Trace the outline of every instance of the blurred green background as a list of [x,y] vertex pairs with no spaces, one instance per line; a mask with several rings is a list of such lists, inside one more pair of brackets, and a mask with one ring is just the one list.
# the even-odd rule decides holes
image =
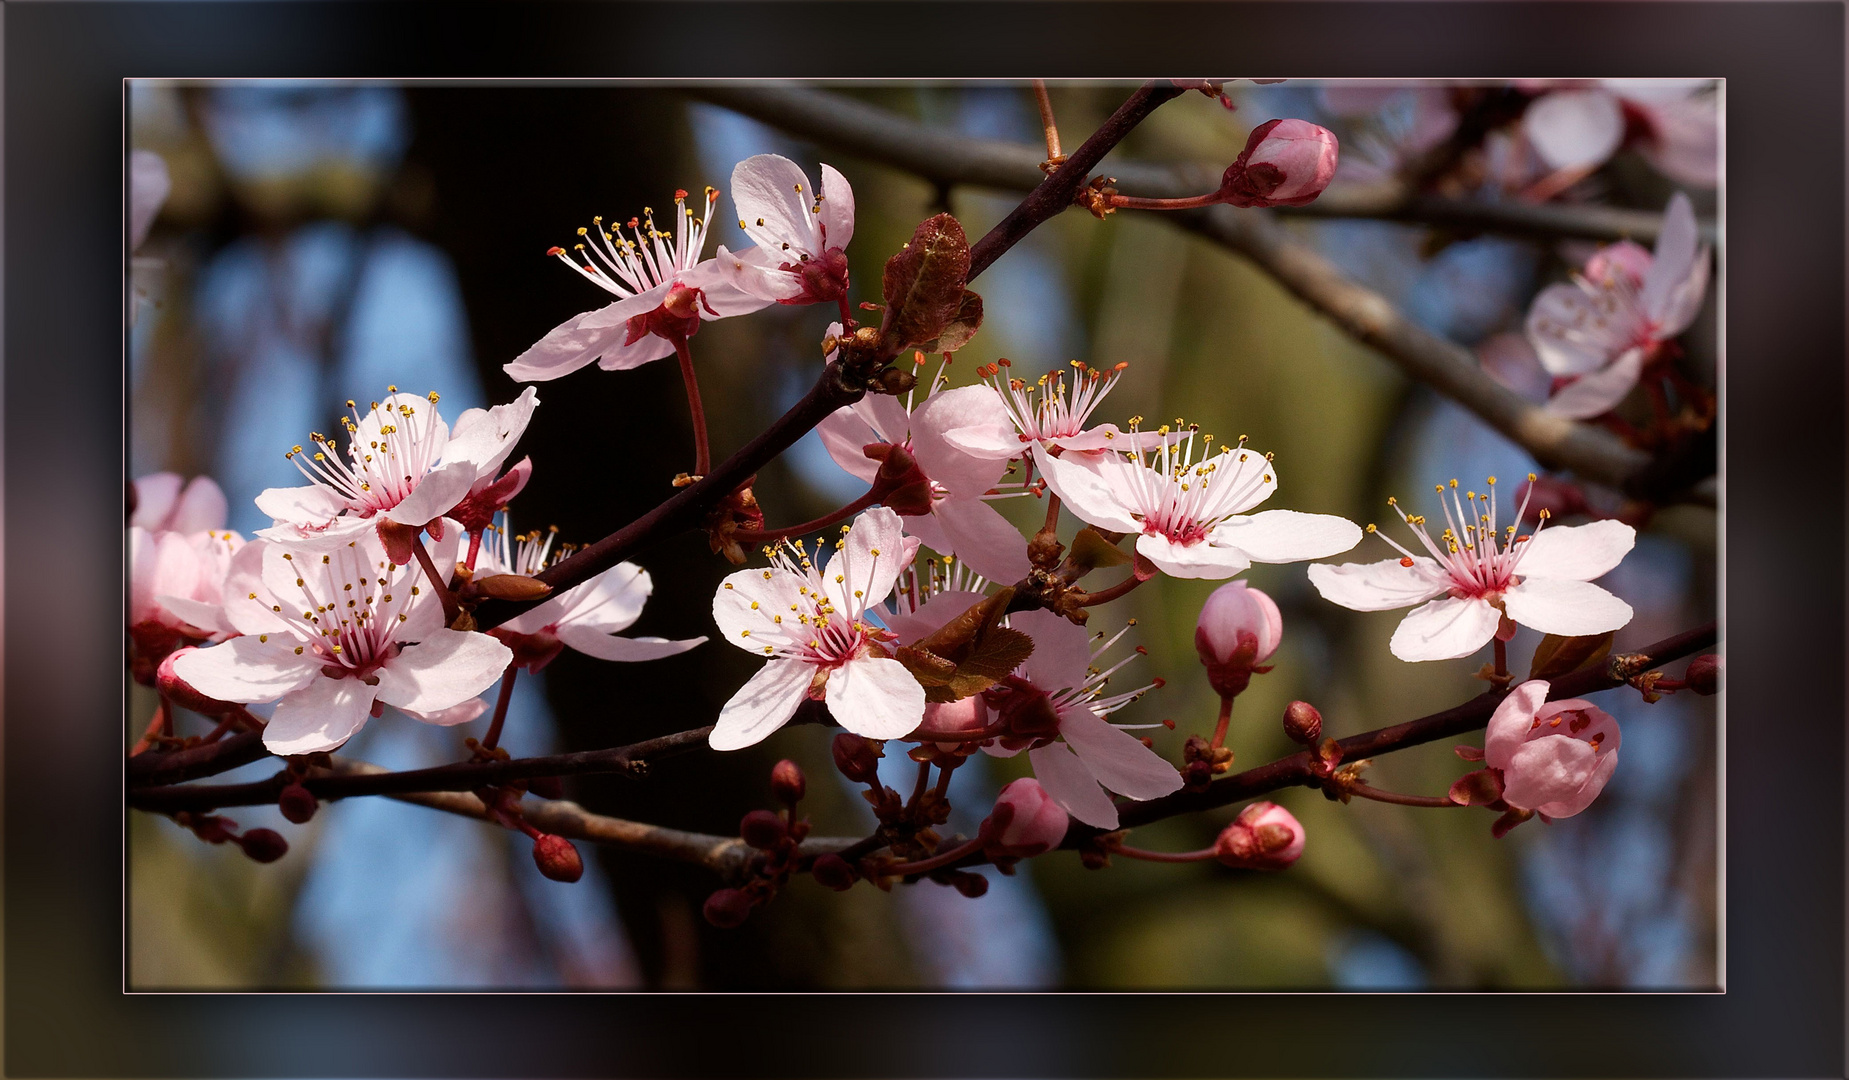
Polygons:
[[[734,932],[705,926],[698,905],[716,883],[703,871],[605,850],[577,887],[540,880],[517,837],[383,799],[326,805],[306,828],[259,808],[229,814],[285,832],[291,854],[263,867],[148,814],[130,813],[129,978],[136,988],[516,986],[719,988],[1714,988],[1717,972],[1716,706],[1685,694],[1645,707],[1629,691],[1599,700],[1624,724],[1623,760],[1601,798],[1580,817],[1490,838],[1491,814],[1328,802],[1309,789],[1276,793],[1309,834],[1302,861],[1276,875],[1120,860],[1089,872],[1068,852],[1029,861],[975,902],[935,885],[833,894],[804,879]],[[131,471],[212,472],[232,497],[232,529],[262,528],[248,501],[262,486],[292,482],[281,451],[387,381],[443,393],[445,411],[514,397],[500,364],[603,295],[540,254],[598,214],[622,217],[708,183],[725,191],[733,162],[762,151],[837,166],[854,186],[858,218],[850,253],[856,300],[876,298],[881,265],[925,215],[948,207],[974,239],[1006,213],[1015,197],[934,186],[882,165],[814,147],[665,89],[145,84],[131,92],[131,145],[165,158],[173,190],[136,262],[135,289],[145,299],[131,337]],[[1376,521],[1393,492],[1414,506],[1424,483],[1527,472],[1521,452],[1338,332],[1246,263],[1149,215],[1073,212],[1044,225],[979,280],[989,321],[950,368],[954,384],[1000,356],[1026,377],[1073,360],[1130,367],[1094,419],[1183,418],[1277,455],[1279,506]],[[568,540],[594,540],[662,499],[688,451],[685,405],[671,363],[626,372],[587,370],[539,387],[542,405],[524,444],[537,473],[513,509],[520,527],[557,522]],[[1355,614],[1321,601],[1298,566],[1257,566],[1245,576],[1279,602],[1286,628],[1275,668],[1239,699],[1229,742],[1242,769],[1292,751],[1278,720],[1293,697],[1315,702],[1338,738],[1431,712],[1478,693],[1474,660],[1409,666],[1385,649],[1401,613]],[[1431,238],[1416,226],[1297,220],[1290,227],[1349,273],[1467,346],[1519,327],[1528,301],[1578,250],[1483,237]],[[566,654],[519,698],[507,741],[515,753],[608,746],[705,723],[754,667],[740,652],[714,647],[635,668]],[[745,810],[768,805],[768,766],[787,755],[809,772],[807,811],[821,834],[864,834],[872,820],[857,795],[831,777],[827,730],[795,727],[737,755],[684,757],[641,781],[570,781],[567,794],[597,812],[726,834]],[[708,323],[693,341],[718,456],[742,444],[807,388],[830,313],[824,304]],[[1168,683],[1116,719],[1178,726],[1148,733],[1174,759],[1187,735],[1210,732],[1216,706],[1191,646],[1196,613],[1214,583],[1160,578],[1093,615],[1100,629],[1134,618],[1148,658],[1120,678]],[[1617,648],[1646,643],[1714,616],[1716,515],[1683,507],[1659,513],[1626,565],[1603,581],[1639,611]],[[1257,122],[1291,114],[1327,122],[1313,84],[1234,88],[1237,112],[1191,94],[1159,110],[1118,152],[1141,159],[1225,166]],[[1031,94],[1022,85],[854,87],[852,95],[945,128],[1032,145],[1040,134]],[[712,586],[729,569],[691,533],[641,555],[657,593],[636,633],[690,636],[708,630]],[[857,493],[811,438],[761,475],[757,489],[772,524],[812,518]],[[386,715],[347,750],[395,766],[456,759],[463,734]],[[1396,790],[1439,794],[1468,767],[1438,743],[1377,761],[1370,782]],[[1052,99],[1070,149],[1123,99],[1124,86],[1056,85]],[[1599,200],[1658,209],[1669,188],[1634,156],[1621,155],[1595,177]],[[1208,845],[1238,807],[1138,830],[1138,846],[1180,851]],[[971,833],[995,788],[1025,771],[1024,757],[958,772]],[[148,691],[132,685],[125,729],[132,741],[153,707]],[[1713,301],[1689,341],[1713,371]],[[1030,532],[1041,511],[1035,499],[996,503]],[[744,245],[722,200],[711,244]],[[1520,673],[1537,639],[1525,630],[1509,651]],[[1346,559],[1385,557],[1373,539]],[[1353,123],[1392,130],[1388,112]]]

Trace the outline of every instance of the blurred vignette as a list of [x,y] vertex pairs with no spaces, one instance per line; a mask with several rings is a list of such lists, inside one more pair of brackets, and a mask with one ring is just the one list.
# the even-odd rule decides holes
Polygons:
[[[834,894],[804,879],[736,930],[701,920],[706,871],[586,845],[586,876],[573,886],[543,879],[517,833],[377,797],[328,804],[304,827],[268,807],[236,810],[240,825],[285,833],[290,854],[265,866],[150,814],[130,813],[129,984],[133,990],[228,989],[1712,989],[1719,985],[1717,699],[1677,694],[1649,706],[1624,689],[1598,699],[1624,726],[1624,769],[1586,813],[1492,841],[1484,816],[1331,802],[1303,788],[1273,793],[1313,838],[1293,870],[1275,875],[1119,860],[1096,873],[1068,854],[1033,860],[974,900],[934,884]],[[269,524],[250,501],[263,488],[300,482],[282,451],[337,417],[340,402],[400,385],[460,410],[510,401],[519,390],[500,367],[591,298],[542,253],[593,215],[663,202],[666,190],[725,185],[735,162],[762,152],[839,167],[853,182],[859,217],[852,266],[858,300],[919,219],[947,206],[975,238],[1015,206],[1015,195],[933,185],[658,87],[405,86],[316,82],[132,83],[130,95],[130,474],[212,475],[229,496],[229,528],[248,534]],[[1277,451],[1297,509],[1374,521],[1385,496],[1445,477],[1520,476],[1537,468],[1521,449],[1342,334],[1248,264],[1151,216],[1122,212],[1103,222],[1071,212],[1040,228],[983,277],[988,322],[956,360],[954,381],[1005,355],[1030,370],[1130,364],[1102,419],[1180,416]],[[1450,198],[1600,203],[1658,211],[1680,190],[1710,220],[1718,202],[1718,87],[1706,82],[1614,80],[1571,84],[1289,83],[1229,86],[1233,112],[1191,96],[1159,112],[1124,144],[1128,158],[1185,163],[1230,162],[1266,118],[1294,115],[1326,125],[1342,139],[1337,186],[1417,181]],[[1540,402],[1551,381],[1522,334],[1531,297],[1585,263],[1595,247],[1331,216],[1292,219],[1292,233],[1435,333],[1475,349],[1494,378]],[[662,364],[540,388],[547,407],[519,449],[537,464],[519,519],[588,542],[632,519],[662,497],[651,481],[685,468],[686,422],[676,372]],[[1404,665],[1384,647],[1399,613],[1352,614],[1322,600],[1297,566],[1256,566],[1244,576],[1276,600],[1287,628],[1272,674],[1252,681],[1238,719],[1279,716],[1292,698],[1312,698],[1346,735],[1460,701],[1479,691],[1464,665]],[[516,686],[507,742],[520,755],[608,746],[705,723],[752,669],[730,650],[706,647],[637,673],[570,655]],[[872,816],[829,764],[828,732],[810,725],[718,761],[673,760],[641,782],[581,777],[566,794],[600,812],[729,836],[743,811],[766,804],[769,763],[787,755],[805,766],[818,833],[864,835]],[[802,394],[830,316],[824,304],[711,324],[700,336],[702,378],[716,446],[736,446]],[[1624,640],[1645,643],[1713,616],[1718,603],[1718,516],[1706,508],[1663,509],[1603,584],[1637,611]],[[1117,605],[1169,687],[1132,708],[1168,756],[1217,702],[1194,670],[1194,618],[1214,583],[1161,577]],[[1034,145],[1042,135],[1033,95],[1023,85],[857,85],[852,96],[965,136]],[[680,639],[708,632],[711,590],[729,568],[689,541],[644,553],[657,593],[636,632]],[[811,435],[760,476],[759,495],[800,520],[861,492]],[[393,769],[455,761],[462,733],[387,716],[342,751]],[[953,774],[954,828],[971,835],[998,788],[1026,772],[1020,759],[981,759]],[[1443,791],[1461,771],[1445,745],[1381,760],[1372,777],[1397,791]],[[1070,147],[1106,117],[1128,87],[1075,82],[1051,90]],[[1141,829],[1138,842],[1176,850],[1209,846],[1237,806]],[[1253,765],[1294,749],[1271,720],[1236,723],[1228,746]],[[1719,385],[1713,291],[1683,342],[1689,366]],[[126,739],[139,735],[154,699],[131,683]],[[722,203],[713,242],[748,246]],[[597,466],[615,441],[626,464],[613,483]],[[1541,636],[1524,628],[1509,648],[1524,663]],[[893,787],[909,784],[909,762],[885,761]],[[275,769],[262,761],[224,779],[261,779]]]

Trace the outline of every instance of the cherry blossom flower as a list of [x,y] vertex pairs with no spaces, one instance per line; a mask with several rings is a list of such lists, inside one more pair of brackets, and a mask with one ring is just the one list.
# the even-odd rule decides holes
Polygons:
[[1390,499],[1389,503],[1415,533],[1427,554],[1419,554],[1380,534],[1402,557],[1369,564],[1314,564],[1307,569],[1311,583],[1330,601],[1356,611],[1388,610],[1422,604],[1404,618],[1389,643],[1393,655],[1410,662],[1468,657],[1496,636],[1508,640],[1518,623],[1551,635],[1582,636],[1614,631],[1631,621],[1631,606],[1589,581],[1613,569],[1636,542],[1633,527],[1609,519],[1579,526],[1546,528],[1546,512],[1532,535],[1518,535],[1518,525],[1499,526],[1493,477],[1486,496],[1470,491],[1460,501],[1454,479],[1447,500],[1439,486],[1447,526],[1435,542],[1426,530],[1424,516],[1409,515]]
[[617,297],[615,302],[565,321],[503,368],[510,377],[523,382],[554,380],[597,360],[603,370],[626,370],[674,354],[677,342],[694,336],[702,321],[757,311],[772,301],[743,292],[727,278],[728,266],[703,257],[708,224],[719,193],[708,187],[704,215],[698,216],[685,205],[685,190],[675,192],[675,221],[665,230],[658,228],[651,209],[626,223],[634,239],[623,237],[621,225],[606,227],[601,217],[593,218],[593,227],[577,230],[586,241],[574,245],[572,253],[555,246],[548,252],[597,286]]
[[[417,567],[392,564],[376,534],[368,530],[331,549],[254,540],[234,555],[225,586],[227,616],[242,636],[178,657],[173,671],[201,694],[224,702],[278,702],[263,735],[266,748],[279,755],[305,754],[338,748],[388,704],[432,722],[459,723],[482,711],[468,702],[499,679],[513,657],[507,646],[485,634],[446,629],[440,603]],[[454,566],[459,530],[450,529],[433,552],[436,566]]]
[[237,532],[210,530],[189,534],[175,531],[154,532],[135,525],[129,529],[130,590],[127,618],[134,654],[131,666],[136,679],[148,682],[162,658],[179,646],[227,639],[238,632],[226,618],[222,593],[231,560],[245,542]]
[[714,749],[729,750],[756,744],[786,723],[805,699],[822,699],[836,723],[852,733],[872,739],[896,739],[917,728],[926,707],[924,689],[883,646],[893,635],[865,618],[867,609],[889,595],[903,566],[904,539],[898,514],[882,506],[865,512],[853,524],[825,567],[817,567],[801,544],[788,544],[772,556],[772,567],[736,572],[725,579],[714,598],[714,617],[726,641],[769,660],[723,707],[708,742]]
[[1216,589],[1205,602],[1197,620],[1195,643],[1199,657],[1207,669],[1210,684],[1223,697],[1235,696],[1245,690],[1253,673],[1269,671],[1263,666],[1280,645],[1282,630],[1281,615],[1275,603],[1267,594],[1240,581],[1232,581]]
[[1300,206],[1315,200],[1334,178],[1340,150],[1336,136],[1326,128],[1300,119],[1273,119],[1253,129],[1242,152],[1224,174],[1220,191],[1225,201],[1236,207]]
[[[388,388],[391,394],[362,413],[351,399],[352,419],[343,418],[349,441],[344,461],[332,438],[315,432],[310,439],[319,448],[309,452],[299,445],[285,454],[311,483],[304,487],[267,489],[256,498],[258,508],[278,521],[278,526],[257,533],[268,540],[298,541],[311,534],[327,533],[329,539],[344,542],[375,516],[413,528],[434,524],[433,535],[439,530],[442,517],[472,495],[492,488],[511,499],[496,480],[499,469],[528,425],[539,399],[530,386],[513,403],[463,412],[452,432],[436,407],[438,396],[433,392],[425,399]],[[531,465],[524,463],[510,473],[522,487]]]
[[[601,659],[632,662],[656,659],[685,652],[707,641],[704,636],[677,641],[656,637],[623,637],[616,634],[637,621],[652,590],[652,579],[645,569],[624,561],[582,583],[551,597],[487,632],[513,649],[517,664],[537,673],[566,647]],[[553,560],[556,531],[534,532],[509,538],[504,528],[488,531],[476,573],[477,578],[492,574],[535,576]]]
[[1019,734],[983,748],[992,755],[1010,756],[1024,747],[1039,783],[1070,815],[1098,828],[1115,829],[1119,821],[1109,791],[1140,801],[1160,797],[1179,789],[1184,782],[1177,769],[1121,726],[1107,722],[1105,717],[1141,697],[1154,683],[1127,692],[1105,695],[1109,677],[1140,653],[1101,670],[1091,665],[1120,640],[1127,628],[1094,647],[1087,629],[1049,611],[1027,611],[1010,615],[1010,626],[1032,638],[1035,649],[1009,679],[983,694],[985,706]]
[[1063,840],[1069,826],[1069,816],[1054,797],[1034,778],[1020,778],[1004,786],[998,794],[992,816],[984,821],[982,835],[992,856],[1021,858],[1034,856],[1057,847]]
[[1005,358],[977,370],[979,374],[993,388],[1013,423],[1014,431],[999,437],[991,424],[946,432],[946,439],[952,446],[980,457],[1005,459],[1029,454],[1031,444],[1071,453],[1147,449],[1161,445],[1162,437],[1156,433],[1126,433],[1110,422],[1087,429],[1085,423],[1129,365],[1121,362],[1109,371],[1092,368],[1076,360],[1069,364],[1076,371],[1069,391],[1063,371],[1049,372],[1033,383],[1001,374],[1012,366]]
[[1274,493],[1278,478],[1270,456],[1247,449],[1243,441],[1208,457],[1212,435],[1200,439],[1202,457],[1196,461],[1193,428],[1154,451],[1104,455],[1094,460],[1057,456],[1037,447],[1033,455],[1048,485],[1078,517],[1099,528],[1138,535],[1135,551],[1171,576],[1214,579],[1232,577],[1255,562],[1280,563],[1323,557],[1348,550],[1361,540],[1361,528],[1340,517],[1285,510],[1246,513]]
[[220,487],[209,477],[202,475],[187,481],[172,472],[160,472],[137,478],[133,483],[136,507],[128,520],[129,525],[139,527],[153,533],[168,532],[191,534],[224,529],[228,505]]
[[852,188],[837,169],[822,163],[822,187],[814,188],[799,165],[775,154],[762,154],[738,163],[732,174],[731,194],[739,215],[738,226],[757,246],[739,253],[721,247],[715,257],[730,282],[745,293],[764,300],[793,305],[843,300],[848,290],[848,263],[845,250],[853,234],[855,205]]
[[1545,820],[1578,815],[1596,798],[1615,770],[1621,738],[1615,718],[1584,699],[1545,702],[1550,688],[1548,681],[1534,680],[1517,685],[1495,710],[1487,728],[1483,753],[1484,765],[1500,772],[1503,799],[1510,807],[1539,813]]
[[1708,91],[1710,79],[1617,79],[1591,83],[1529,83],[1529,90],[1544,92],[1523,112],[1522,133],[1548,168],[1586,173],[1604,164],[1622,146],[1629,145],[1672,181],[1693,187],[1712,188],[1718,183],[1718,99]]
[[1665,355],[1665,346],[1693,322],[1704,299],[1709,273],[1707,245],[1699,245],[1696,221],[1688,196],[1679,193],[1671,199],[1654,255],[1629,242],[1602,248],[1572,282],[1551,285],[1537,296],[1527,317],[1527,333],[1544,367],[1557,378],[1571,379],[1547,402],[1549,411],[1575,418],[1589,418],[1611,410],[1637,385],[1647,366]]
[[[986,503],[986,499],[1018,496],[1022,492],[1000,493],[995,487],[1008,470],[1008,458],[1021,452],[1008,411],[994,389],[983,384],[943,390],[941,371],[916,409],[909,394],[904,402],[892,396],[870,394],[826,417],[816,430],[829,454],[845,471],[872,484],[882,462],[867,454],[867,448],[880,444],[906,447],[931,483],[930,507],[927,513],[907,513],[902,519],[904,530],[942,554],[954,554],[978,573],[993,580],[1014,582],[1031,570],[1022,533]],[[996,457],[965,450],[965,446],[1012,447],[1009,453]]]

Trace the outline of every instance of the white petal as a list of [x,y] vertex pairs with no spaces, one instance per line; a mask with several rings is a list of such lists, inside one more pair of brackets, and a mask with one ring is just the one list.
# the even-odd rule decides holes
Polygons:
[[1671,199],[1665,211],[1661,231],[1653,252],[1653,262],[1643,284],[1640,300],[1645,311],[1660,321],[1673,291],[1687,280],[1693,272],[1699,245],[1697,224],[1690,198],[1679,190]]
[[470,409],[460,416],[444,449],[441,464],[466,461],[476,465],[476,478],[493,478],[527,428],[538,402],[536,388],[529,386],[513,402],[486,409]]
[[226,619],[222,608],[215,604],[169,595],[160,595],[154,598],[156,603],[174,617],[190,626],[206,632],[211,636],[228,635],[236,632]]
[[465,460],[442,465],[422,477],[410,494],[385,513],[385,517],[401,525],[422,526],[450,511],[467,496],[477,476],[477,465]]
[[711,261],[720,279],[734,289],[756,298],[773,302],[793,299],[805,293],[805,285],[800,275],[780,270],[781,260],[772,260],[762,248],[753,247],[741,252],[734,252],[721,244]]
[[[943,441],[951,448],[976,457],[1007,460],[1029,454],[1030,446],[1012,426],[1004,431],[985,426],[946,429],[942,434]],[[1062,445],[1070,445],[1070,440],[1062,440]]]
[[456,726],[470,722],[488,709],[488,704],[483,698],[475,697],[456,705],[445,709],[429,712],[405,709],[399,709],[405,714],[421,722],[437,726]]
[[1616,520],[1604,520],[1578,526],[1555,526],[1544,528],[1526,541],[1515,568],[1519,575],[1582,581],[1590,581],[1612,570],[1635,545],[1636,530],[1631,526]]
[[1340,606],[1357,611],[1380,611],[1400,608],[1423,602],[1446,591],[1448,585],[1435,560],[1421,556],[1416,558],[1412,567],[1405,566],[1396,558],[1374,563],[1314,564],[1307,568],[1308,578],[1324,598]]
[[1361,528],[1353,522],[1338,516],[1306,513],[1288,510],[1271,510],[1247,517],[1233,517],[1213,529],[1208,539],[1217,546],[1236,548],[1254,563],[1286,563],[1326,557],[1347,551],[1359,543],[1363,534]]
[[1108,790],[1139,801],[1158,798],[1180,789],[1184,783],[1177,769],[1134,736],[1081,707],[1062,719],[1059,733],[1073,748],[1089,772]]
[[208,476],[198,476],[189,482],[171,510],[165,527],[177,532],[189,534],[210,530],[224,529],[228,508],[227,500],[219,486]]
[[1515,686],[1497,707],[1487,725],[1484,747],[1484,763],[1491,768],[1506,769],[1515,749],[1525,741],[1536,713],[1545,702],[1551,686],[1546,680],[1531,680]]
[[1623,136],[1624,120],[1616,97],[1602,90],[1565,90],[1552,92],[1530,104],[1523,116],[1523,129],[1537,153],[1553,169],[1595,166],[1607,160],[1617,148]]
[[1007,470],[1007,458],[973,455],[946,441],[943,433],[957,429],[985,429],[996,439],[1014,437],[1014,425],[998,393],[991,387],[984,383],[933,393],[911,416],[912,450],[924,472],[954,495],[979,496],[994,486]]
[[823,568],[824,588],[837,610],[849,619],[858,619],[866,608],[880,602],[890,595],[900,573],[904,568],[904,536],[899,515],[886,507],[874,507],[856,518],[842,545]]
[[[633,563],[622,562],[539,606],[544,608],[556,603],[560,625],[573,625],[608,633],[625,629],[638,619],[652,590],[652,579],[646,570]],[[549,621],[535,625],[534,630],[549,624]]]
[[1119,460],[1103,460],[1096,463],[1096,469],[1064,457],[1054,457],[1036,442],[1033,451],[1035,461],[1048,486],[1074,514],[1089,524],[1112,531],[1131,533],[1141,532],[1142,525],[1131,516],[1132,508],[1120,499],[1113,485],[1106,479],[1103,470],[1111,468],[1139,468]]
[[814,671],[811,665],[795,659],[775,659],[764,665],[723,707],[709,736],[709,745],[716,750],[734,750],[757,744],[788,722],[806,696]]
[[375,689],[356,678],[333,678],[317,675],[308,685],[284,697],[278,704],[264,731],[263,743],[272,753],[283,756],[329,751],[343,744],[362,727],[369,717],[375,697]]
[[[734,280],[731,270],[710,259],[679,275],[679,280],[684,286],[700,289],[699,316],[704,321],[749,314],[772,304],[774,300],[756,295],[739,287]],[[606,360],[606,368],[611,366]]]
[[292,636],[271,636],[267,643],[254,636],[235,637],[221,644],[186,653],[174,661],[175,672],[187,683],[207,696],[220,700],[245,703],[271,701],[298,688],[317,675],[320,666],[309,654],[295,655],[292,648],[301,642]]
[[1526,333],[1542,365],[1550,375],[1561,376],[1585,374],[1600,369],[1613,359],[1618,350],[1608,347],[1607,335],[1589,338],[1569,329],[1595,326],[1601,314],[1594,296],[1578,284],[1558,282],[1541,291],[1531,305],[1526,322]]
[[1633,612],[1630,606],[1602,588],[1584,581],[1541,577],[1529,577],[1505,592],[1504,605],[1509,617],[1517,623],[1545,633],[1566,636],[1586,636],[1620,629],[1632,619]]
[[713,616],[724,641],[749,652],[762,655],[765,647],[783,645],[787,633],[774,619],[780,616],[789,623],[796,623],[796,615],[810,611],[810,602],[799,591],[806,583],[799,576],[775,569],[750,569],[729,574],[715,592]]
[[315,526],[324,525],[347,509],[347,502],[329,489],[318,484],[303,487],[266,489],[257,496],[255,502],[258,509],[276,521]]
[[1115,829],[1120,822],[1114,804],[1072,749],[1063,742],[1055,742],[1030,751],[1028,755],[1036,778],[1054,801],[1076,819],[1098,828]]
[[482,633],[437,629],[418,644],[409,645],[378,670],[377,697],[392,705],[428,713],[446,709],[482,692],[501,678],[514,655],[501,641]]
[[502,369],[514,380],[522,382],[543,381],[558,378],[587,365],[621,345],[627,335],[627,319],[645,313],[659,305],[667,290],[661,286],[646,292],[576,316],[557,326]]
[[[959,559],[983,577],[1005,584],[1012,584],[1027,576],[1033,567],[1027,555],[1026,539],[1017,528],[986,502],[976,498],[950,498],[937,503],[932,514],[943,531],[944,540]],[[922,519],[907,518],[908,523]]]
[[261,578],[266,550],[272,542],[259,540],[243,545],[231,558],[222,590],[226,618],[232,627],[247,635],[287,632],[287,624],[272,608],[277,602]]
[[681,640],[669,640],[657,637],[625,638],[584,626],[560,625],[556,632],[560,640],[566,645],[580,652],[605,660],[632,662],[652,660],[683,653],[705,642],[705,637]]
[[674,354],[674,345],[665,339],[651,334],[638,339],[632,344],[617,343],[606,349],[598,363],[599,369],[607,371],[630,370]]
[[816,427],[817,433],[831,458],[851,475],[869,484],[875,479],[880,463],[866,456],[862,447],[872,443],[882,441],[859,413],[852,408],[844,406],[822,420]]
[[1698,252],[1687,279],[1672,285],[1660,316],[1656,336],[1660,339],[1671,338],[1687,329],[1700,311],[1706,292],[1710,271],[1709,256],[1710,250],[1705,244]]
[[827,708],[837,724],[849,731],[867,738],[883,740],[901,738],[916,729],[922,722],[926,702],[924,689],[898,660],[881,657],[867,656],[849,662],[831,672],[824,691]]
[[824,231],[824,243],[827,248],[846,249],[854,233],[855,203],[853,190],[844,176],[831,165],[824,163],[820,165],[823,198],[819,221]]
[[1033,651],[1020,669],[1022,675],[1040,689],[1049,692],[1079,688],[1086,680],[1091,659],[1090,631],[1059,615],[1042,609],[1010,614],[1008,626],[1029,636],[1033,642]]
[[1545,406],[1548,412],[1575,419],[1588,419],[1609,412],[1621,402],[1639,382],[1643,363],[1643,351],[1638,347],[1626,351],[1607,367],[1579,377],[1551,396]]
[[1499,626],[1500,613],[1485,600],[1478,598],[1455,598],[1446,596],[1427,603],[1411,612],[1403,619],[1390,641],[1390,651],[1397,657],[1408,662],[1454,659],[1471,655],[1490,641]]
[[159,472],[138,478],[133,481],[136,495],[136,509],[127,524],[153,531],[170,530],[168,520],[185,481],[180,475],[170,472]]
[[1207,539],[1187,544],[1177,543],[1162,535],[1146,533],[1137,537],[1135,545],[1136,551],[1164,572],[1174,577],[1218,580],[1234,576],[1250,566],[1250,561],[1238,548],[1217,546]]
[[819,224],[811,220],[814,191],[800,166],[786,158],[771,153],[751,157],[735,166],[731,180],[731,195],[745,233],[757,245],[770,251],[783,250],[781,245],[790,244],[790,261],[795,261],[801,254],[820,255]]

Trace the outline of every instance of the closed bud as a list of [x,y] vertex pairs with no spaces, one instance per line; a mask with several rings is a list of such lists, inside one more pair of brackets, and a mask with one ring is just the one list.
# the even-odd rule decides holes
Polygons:
[[1714,654],[1702,654],[1689,663],[1685,677],[1689,687],[1694,692],[1705,696],[1717,693],[1723,664],[1721,656]]
[[209,717],[220,717],[239,706],[211,698],[195,689],[177,674],[174,663],[181,657],[199,651],[194,647],[179,648],[166,656],[160,663],[156,673],[155,684],[160,693],[174,704]]
[[536,839],[533,849],[533,857],[540,872],[549,879],[569,883],[578,881],[583,875],[583,862],[576,848],[562,836],[543,834]]
[[982,836],[991,855],[1022,857],[1036,855],[1058,846],[1063,840],[1069,826],[1069,817],[1037,781],[1031,778],[1022,778],[1009,783],[999,792],[992,815],[982,824]]
[[1306,746],[1315,746],[1321,738],[1322,726],[1322,718],[1320,713],[1313,705],[1300,700],[1290,702],[1283,715],[1283,726],[1286,734],[1293,741]]
[[473,579],[477,589],[483,594],[492,598],[517,601],[536,599],[546,596],[551,592],[551,587],[534,577],[518,574],[493,574]]
[[1314,200],[1328,185],[1335,174],[1339,155],[1338,141],[1332,131],[1299,119],[1271,120],[1253,130],[1243,151],[1222,177],[1221,197],[1235,207],[1299,206]]
[[770,850],[775,848],[786,838],[788,830],[776,813],[760,809],[748,812],[742,819],[740,825],[740,837],[751,847],[761,850]]
[[988,891],[989,883],[986,877],[979,874],[964,872],[959,872],[952,879],[952,885],[959,893],[968,898],[974,899],[983,896]]
[[749,897],[742,890],[726,888],[716,891],[709,896],[703,906],[703,915],[710,924],[723,929],[735,928],[743,923],[749,916],[752,904]]
[[1221,697],[1235,696],[1246,688],[1251,674],[1272,656],[1281,641],[1282,621],[1278,608],[1266,594],[1238,580],[1217,588],[1204,604],[1197,621],[1195,644],[1201,660],[1206,667],[1210,683]]
[[781,801],[793,807],[806,793],[806,781],[803,771],[793,760],[783,759],[774,766],[771,775],[771,784],[774,796]]
[[250,829],[235,839],[246,855],[254,861],[261,863],[269,863],[280,859],[288,850],[288,843],[279,833],[266,828]]
[[319,805],[315,797],[306,787],[299,783],[291,783],[280,792],[278,800],[278,807],[284,818],[295,824],[303,824],[312,819]]
[[817,883],[835,891],[844,891],[852,887],[857,878],[857,874],[847,862],[837,854],[830,853],[817,857],[812,865],[811,872],[812,876]]
[[1280,870],[1294,863],[1302,853],[1304,838],[1303,828],[1294,816],[1277,804],[1262,801],[1248,805],[1220,835],[1214,846],[1215,858],[1229,866],[1248,869]]
[[853,783],[870,783],[876,780],[879,759],[883,756],[883,748],[881,744],[851,733],[843,732],[835,736],[831,747],[834,760],[839,771]]

